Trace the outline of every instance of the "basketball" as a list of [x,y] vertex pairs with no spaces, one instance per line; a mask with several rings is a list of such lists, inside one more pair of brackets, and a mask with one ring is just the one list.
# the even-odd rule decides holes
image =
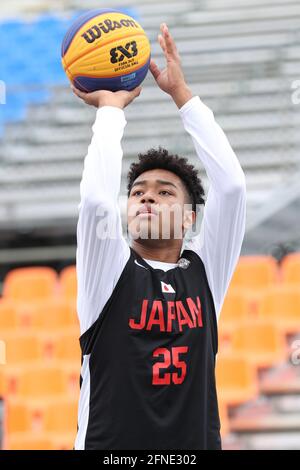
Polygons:
[[148,72],[151,56],[150,42],[145,32],[139,23],[130,16],[117,10],[107,9],[97,9],[86,13],[77,18],[66,33],[63,40],[61,50],[62,64],[65,72],[71,83],[81,91],[90,92],[101,89],[113,91],[122,90],[131,90],[141,84]]

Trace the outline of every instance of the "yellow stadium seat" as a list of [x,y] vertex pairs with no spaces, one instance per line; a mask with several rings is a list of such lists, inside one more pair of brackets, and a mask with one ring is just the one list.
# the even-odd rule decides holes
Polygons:
[[257,397],[258,393],[258,386],[255,367],[244,357],[240,357],[236,354],[227,352],[217,357],[216,368],[216,379],[218,398],[219,402],[231,406],[238,405]]
[[237,327],[232,336],[232,350],[237,354],[246,356],[248,360],[258,367],[268,367],[280,363],[286,359],[287,355],[287,347],[284,336],[277,326],[271,321],[257,321],[247,322],[242,325]]
[[300,333],[300,287],[289,285],[280,286],[268,289],[262,297],[258,307],[259,317],[263,320],[268,320],[279,326],[280,330],[287,334],[292,333]]
[[67,267],[62,270],[59,277],[60,295],[61,295],[66,298],[72,300],[72,299],[76,299],[77,295],[77,282],[76,265],[72,265]]
[[53,297],[57,291],[57,275],[55,270],[49,267],[42,266],[40,267],[35,267],[17,268],[10,271],[4,279],[3,292],[3,297],[14,299],[20,301],[34,301],[41,300]]
[[300,253],[293,253],[285,256],[282,261],[280,270],[281,274],[281,279],[284,284],[293,284],[297,285],[300,290]]

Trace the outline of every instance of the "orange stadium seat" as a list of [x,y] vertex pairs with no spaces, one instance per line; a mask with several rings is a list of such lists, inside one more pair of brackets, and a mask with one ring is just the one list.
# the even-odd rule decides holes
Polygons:
[[217,357],[216,368],[216,380],[218,396],[218,401],[230,406],[235,406],[250,400],[256,398],[258,394],[258,381],[255,367],[244,357],[240,357],[230,352],[226,352]]
[[79,341],[79,335],[75,334],[75,331],[59,335],[54,345],[54,357],[58,360],[66,362],[73,362],[79,366],[81,362],[81,353]]
[[46,407],[44,418],[44,425],[43,427],[45,432],[57,433],[71,433],[75,436],[77,429],[78,401],[77,399],[66,399],[56,400],[50,403]]
[[232,290],[242,292],[247,297],[249,304],[250,312],[253,316],[257,314],[258,302],[260,301],[260,297],[264,290],[275,283],[279,282],[279,271],[277,261],[272,256],[262,255],[255,255],[251,256],[241,256],[231,280],[228,291],[229,295]]
[[6,382],[5,378],[4,369],[3,365],[0,365],[0,399],[3,399],[6,394]]
[[268,287],[278,280],[279,273],[278,269],[277,262],[272,256],[256,255],[251,256],[241,256],[238,262],[230,284],[232,288],[260,289]]
[[17,268],[10,271],[4,279],[3,292],[3,296],[6,297],[21,301],[33,301],[46,299],[55,295],[57,287],[57,275],[55,270],[49,267],[41,266],[43,267],[33,267]]
[[219,335],[221,338],[226,337],[230,338],[236,326],[240,324],[248,319],[250,314],[249,310],[249,303],[247,297],[241,292],[231,290],[225,298],[220,315],[219,326],[218,324]]
[[65,372],[60,368],[55,365],[50,365],[42,364],[38,366],[26,367],[20,375],[17,393],[18,397],[23,397],[27,399],[34,400],[51,398],[65,395],[68,391],[67,377]]
[[253,322],[247,322],[242,325],[237,327],[232,336],[232,350],[240,355],[244,355],[251,362],[258,367],[268,367],[280,363],[286,359],[287,355],[287,347],[284,336],[277,326],[274,323],[274,321],[261,321],[257,320]]
[[37,328],[46,332],[50,330],[60,330],[68,328],[79,327],[78,319],[75,308],[73,302],[61,299],[54,299],[48,300],[36,306],[32,316],[31,322],[32,328]]
[[16,366],[21,366],[25,363],[35,362],[43,360],[43,343],[37,336],[32,333],[23,333],[17,332],[5,335],[6,353],[6,367],[8,368]]
[[1,340],[0,341],[0,366],[2,366],[6,364],[6,345],[5,341]]
[[6,354],[6,364],[3,372],[4,388],[7,394],[14,394],[18,385],[19,377],[24,368],[30,365],[42,364],[44,355],[43,348],[44,350],[43,343],[40,338],[31,333],[21,333],[17,332],[4,335]]
[[282,261],[281,266],[281,270],[280,268],[282,282],[286,284],[293,284],[297,285],[300,290],[300,253],[292,253],[294,254],[290,254],[286,255]]
[[3,330],[14,331],[16,330],[20,323],[18,313],[17,307],[14,301],[6,299],[1,298],[0,301],[0,340],[1,338],[1,334]]
[[57,362],[57,363],[63,371],[66,377],[69,395],[74,397],[79,398],[80,386],[79,388],[80,379],[80,375],[81,363],[77,361],[68,362],[63,361]]
[[297,286],[288,285],[284,285],[268,289],[263,296],[259,304],[258,312],[261,319],[270,321],[279,326],[281,331],[285,333],[300,333],[300,288]]
[[220,420],[221,424],[221,428],[220,430],[222,438],[226,436],[229,433],[230,429],[228,413],[227,405],[221,401],[220,400],[218,404]]
[[71,300],[75,300],[77,295],[77,282],[76,265],[72,265],[65,268],[61,271],[59,278],[59,283],[60,295],[61,295],[66,298]]
[[18,432],[16,435],[12,434],[8,438],[7,450],[53,450],[53,445],[51,441],[48,437],[30,435],[26,436],[22,435],[21,437]]
[[22,402],[9,399],[6,399],[4,406],[4,428],[6,433],[10,434],[23,432],[28,433],[32,431],[32,423],[33,423],[31,411],[24,401]]

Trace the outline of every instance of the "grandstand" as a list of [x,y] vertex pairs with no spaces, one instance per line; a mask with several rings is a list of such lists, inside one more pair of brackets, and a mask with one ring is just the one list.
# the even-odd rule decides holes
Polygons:
[[[247,187],[247,224],[241,259],[231,284],[221,315],[217,377],[225,448],[248,449],[279,448],[298,449],[300,440],[300,372],[291,358],[300,332],[300,222],[300,168],[299,141],[300,106],[292,103],[292,84],[300,74],[300,4],[294,0],[130,0],[108,0],[104,6],[126,10],[142,24],[151,41],[153,58],[161,65],[162,59],[156,39],[160,22],[166,21],[177,43],[186,77],[192,89],[213,111],[234,149],[245,172]],[[6,83],[6,105],[0,105],[0,279],[3,283],[0,305],[0,339],[6,343],[7,365],[0,367],[0,390],[3,408],[2,448],[72,448],[76,425],[79,361],[77,345],[78,327],[76,313],[75,239],[80,180],[84,158],[90,141],[95,112],[79,101],[71,92],[60,63],[60,44],[67,27],[80,12],[83,3],[78,0],[51,1],[41,0],[11,0],[0,8],[0,79]],[[200,169],[206,190],[208,181],[196,157],[192,141],[182,127],[175,105],[157,88],[150,73],[146,78],[140,98],[125,110],[127,124],[122,145],[124,151],[120,201],[125,230],[126,174],[130,164],[137,154],[159,144],[190,159]],[[99,1],[87,0],[84,4],[85,9],[99,7]]]

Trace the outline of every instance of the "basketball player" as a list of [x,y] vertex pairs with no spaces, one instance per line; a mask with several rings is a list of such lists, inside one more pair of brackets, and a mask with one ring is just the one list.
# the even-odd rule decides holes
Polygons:
[[[185,129],[192,138],[196,152],[207,173],[210,184],[206,202],[201,181],[196,170],[185,158],[171,154],[161,146],[139,155],[139,160],[131,165],[128,175],[128,234],[130,243],[123,237],[118,197],[120,188],[122,152],[121,141],[126,123],[124,108],[140,94],[141,87],[128,91],[83,93],[75,89],[74,93],[86,103],[98,108],[91,141],[85,161],[80,190],[81,196],[77,234],[78,313],[80,321],[82,358],[78,426],[74,449],[111,449],[176,450],[221,449],[220,426],[215,380],[215,359],[217,351],[217,322],[227,289],[238,260],[245,230],[246,194],[244,173],[223,131],[214,119],[213,112],[190,89],[185,80],[178,51],[166,24],[162,22],[159,42],[166,59],[166,67],[162,72],[152,59],[150,69],[158,86],[174,100]],[[205,204],[200,232],[186,241],[185,236],[196,221],[197,206]],[[168,219],[171,234],[164,238],[162,222]],[[179,227],[175,215],[179,206],[182,217]],[[113,226],[116,236],[103,236]],[[178,229],[182,236],[173,236]]]

